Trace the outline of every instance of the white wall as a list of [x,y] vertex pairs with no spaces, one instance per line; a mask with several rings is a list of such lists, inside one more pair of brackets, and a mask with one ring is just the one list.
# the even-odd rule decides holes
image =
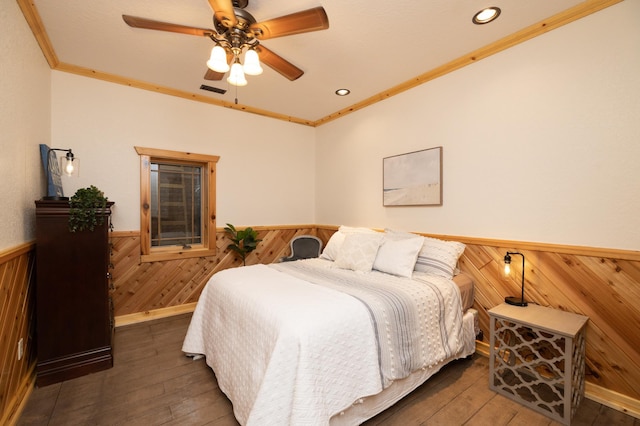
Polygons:
[[[317,137],[317,219],[318,223],[390,227],[420,232],[640,250],[640,1],[628,0],[421,86],[318,128]],[[443,145],[444,193],[442,207],[382,207],[382,157]]]
[[34,200],[39,199],[45,194],[45,181],[39,153],[39,143],[49,143],[50,116],[50,70],[15,0],[0,0],[0,27],[2,31],[0,38],[0,196],[2,203],[0,210],[0,251],[11,248],[32,240],[35,235]]
[[[133,145],[221,155],[218,177],[218,224],[255,225],[310,223],[345,224],[400,228],[414,231],[640,250],[640,77],[640,2],[628,0],[424,85],[316,129],[49,70],[14,0],[1,0],[0,24],[4,30],[0,43],[1,96],[0,101],[0,194],[6,207],[0,210],[0,251],[33,239],[33,201],[44,195],[44,182],[37,144],[72,148],[81,161],[81,178],[63,181],[67,195],[94,183],[116,204],[114,219],[116,230],[138,230],[138,160]],[[382,208],[382,157],[436,146],[444,146],[444,206],[438,207]]]
[[80,178],[63,178],[64,195],[71,196],[78,188],[96,185],[110,200],[115,202],[113,221],[115,229],[120,231],[139,230],[139,158],[133,146],[175,150],[221,156],[217,168],[217,226],[223,226],[228,222],[241,226],[314,223],[315,202],[313,189],[315,185],[315,134],[312,128],[219,107],[55,71],[52,77],[52,144],[71,149],[80,160]]

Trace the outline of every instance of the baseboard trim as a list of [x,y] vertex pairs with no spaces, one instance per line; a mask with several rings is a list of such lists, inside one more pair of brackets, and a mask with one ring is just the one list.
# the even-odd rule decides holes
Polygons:
[[[634,399],[630,397],[594,384],[587,381],[585,383],[585,397],[596,402],[639,419],[640,419],[640,400]],[[487,357],[490,357],[489,343],[481,341],[476,341],[476,354]]]
[[585,382],[585,397],[606,406],[629,415],[638,419],[640,419],[640,400],[634,399],[622,394],[588,382]]
[[489,344],[487,342],[481,341],[476,340],[476,354],[489,358],[490,354],[489,348]]
[[186,313],[191,313],[195,310],[196,302],[191,303],[148,311],[118,316],[115,317],[115,324],[116,328],[128,325],[174,316]]

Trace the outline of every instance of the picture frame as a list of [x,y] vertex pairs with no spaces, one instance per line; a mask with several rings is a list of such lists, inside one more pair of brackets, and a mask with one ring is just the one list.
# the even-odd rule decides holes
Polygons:
[[39,145],[42,163],[46,179],[47,179],[47,197],[64,197],[61,178],[61,171],[59,167],[57,156],[55,151],[51,150],[48,145],[44,144]]
[[443,149],[441,146],[383,158],[383,206],[441,206],[443,202],[442,167]]

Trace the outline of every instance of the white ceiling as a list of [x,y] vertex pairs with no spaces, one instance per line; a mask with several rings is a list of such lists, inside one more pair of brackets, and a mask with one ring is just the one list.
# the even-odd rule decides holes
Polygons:
[[[248,86],[236,88],[225,81],[204,81],[207,60],[213,44],[209,38],[128,27],[121,18],[123,14],[202,28],[213,28],[212,11],[207,0],[64,0],[35,0],[34,3],[58,60],[64,63],[233,103],[236,96],[239,104],[314,122],[375,95],[581,3],[581,0],[494,0],[393,0],[250,0],[247,9],[258,22],[318,6],[324,7],[331,27],[326,30],[266,40],[262,44],[305,71],[302,77],[292,82],[267,67],[261,76],[247,76]],[[486,6],[499,6],[503,12],[495,22],[485,25],[474,25],[471,21],[473,14]],[[228,90],[225,95],[199,90],[201,83]],[[352,94],[339,98],[333,93],[340,88],[349,88]]]

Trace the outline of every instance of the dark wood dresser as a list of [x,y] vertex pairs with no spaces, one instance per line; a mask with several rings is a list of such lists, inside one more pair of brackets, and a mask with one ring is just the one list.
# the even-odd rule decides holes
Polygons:
[[92,231],[70,232],[68,227],[69,213],[69,202],[56,200],[36,201],[36,308],[37,386],[44,386],[113,367],[113,353],[112,346],[114,325],[113,314],[109,292],[110,278],[109,272],[110,258],[109,234],[111,207],[114,203],[110,201],[106,210],[100,213],[104,219],[103,224],[99,225]]

